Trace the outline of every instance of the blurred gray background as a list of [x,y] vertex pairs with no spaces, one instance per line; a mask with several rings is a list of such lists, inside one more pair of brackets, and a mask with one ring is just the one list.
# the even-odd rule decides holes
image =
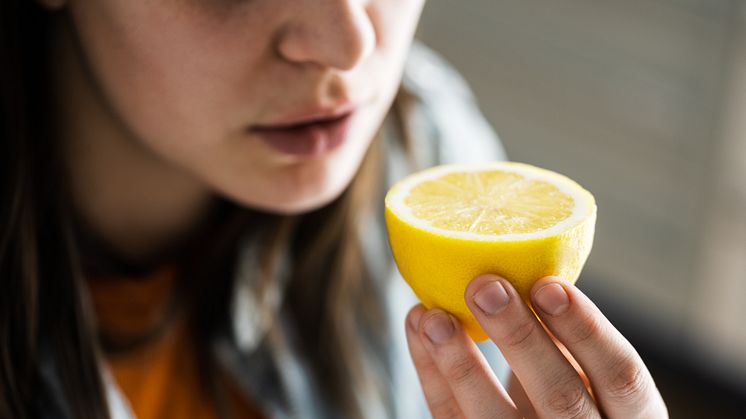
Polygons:
[[596,197],[600,208],[594,248],[579,285],[590,294],[644,355],[671,406],[672,417],[746,417],[746,3],[734,0],[428,0],[418,37],[445,56],[467,78],[484,112],[501,137],[511,160],[531,163],[567,174],[589,189]]

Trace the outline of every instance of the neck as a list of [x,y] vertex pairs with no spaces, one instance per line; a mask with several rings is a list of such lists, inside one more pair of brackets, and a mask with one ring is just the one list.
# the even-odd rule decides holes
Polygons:
[[146,259],[184,238],[208,212],[212,201],[210,191],[205,185],[183,170],[157,156],[129,131],[106,100],[83,61],[77,42],[67,23],[59,23],[57,27],[53,49],[54,61],[58,66],[55,71],[56,107],[58,118],[58,128],[76,212],[82,221],[124,258],[134,261]]

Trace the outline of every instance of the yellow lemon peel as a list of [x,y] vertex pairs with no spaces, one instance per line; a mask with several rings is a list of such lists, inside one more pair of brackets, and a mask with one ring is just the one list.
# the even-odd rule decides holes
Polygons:
[[467,307],[464,298],[465,287],[477,274],[492,273],[504,277],[512,283],[524,299],[528,300],[528,294],[533,283],[544,276],[555,275],[574,283],[590,253],[595,228],[596,208],[594,197],[574,181],[560,174],[521,163],[498,162],[481,164],[439,166],[410,175],[392,187],[385,198],[385,213],[390,245],[400,272],[426,308],[440,307],[458,318],[474,341],[487,340],[486,335]]

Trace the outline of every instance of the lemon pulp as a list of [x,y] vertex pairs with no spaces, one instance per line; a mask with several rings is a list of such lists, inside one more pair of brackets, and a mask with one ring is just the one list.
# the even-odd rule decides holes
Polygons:
[[574,206],[574,199],[555,186],[543,180],[526,178],[518,174],[496,169],[472,172],[453,172],[418,184],[411,189],[404,202],[411,210],[414,217],[429,221],[431,226],[450,231],[461,231],[489,235],[496,235],[534,232],[546,229],[569,217]]

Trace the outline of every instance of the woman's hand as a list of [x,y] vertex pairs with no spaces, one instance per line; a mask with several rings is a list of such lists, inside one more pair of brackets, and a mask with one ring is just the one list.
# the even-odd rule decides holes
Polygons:
[[479,350],[455,318],[440,309],[427,310],[421,305],[415,306],[407,316],[407,337],[410,351],[430,409],[435,419],[450,418],[519,418],[523,417],[560,418],[668,418],[667,409],[648,370],[632,346],[609,322],[592,302],[574,286],[556,277],[543,278],[532,287],[531,298],[539,321],[507,280],[491,275],[482,275],[471,281],[465,293],[466,303],[491,339],[501,350],[520,386],[507,392],[498,381]]

